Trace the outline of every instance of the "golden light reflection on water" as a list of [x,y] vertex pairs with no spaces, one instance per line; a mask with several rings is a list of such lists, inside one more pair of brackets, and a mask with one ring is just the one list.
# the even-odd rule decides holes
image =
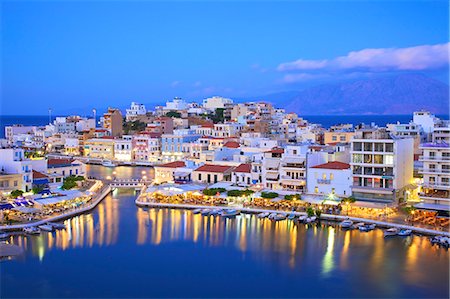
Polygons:
[[[67,229],[37,236],[14,236],[11,242],[20,246],[41,260],[45,259],[45,255],[53,249],[66,250],[73,248],[86,248],[110,246],[118,243],[120,225],[131,225],[131,229],[122,229],[132,243],[142,246],[147,244],[160,245],[181,241],[201,244],[206,247],[221,247],[228,245],[243,253],[244,258],[249,257],[265,262],[272,262],[275,258],[278,265],[289,269],[301,271],[301,264],[316,259],[320,261],[318,274],[328,278],[337,269],[346,271],[355,266],[355,260],[364,259],[365,268],[361,270],[369,279],[388,282],[390,275],[394,275],[399,267],[405,269],[405,279],[410,283],[419,283],[428,272],[416,270],[426,266],[427,259],[419,258],[427,251],[427,256],[438,255],[440,259],[448,262],[448,252],[432,246],[426,238],[384,239],[382,230],[377,230],[367,233],[362,233],[357,230],[343,231],[335,224],[326,223],[305,225],[287,221],[274,222],[267,219],[260,219],[253,215],[241,215],[233,219],[193,214],[192,211],[172,209],[145,209],[133,207],[131,218],[125,216],[121,219],[117,200],[110,195],[98,207],[95,212],[75,217],[65,222]],[[390,258],[390,264],[386,264],[386,259],[394,252],[399,252],[395,259]],[[136,223],[136,229],[132,226]]]

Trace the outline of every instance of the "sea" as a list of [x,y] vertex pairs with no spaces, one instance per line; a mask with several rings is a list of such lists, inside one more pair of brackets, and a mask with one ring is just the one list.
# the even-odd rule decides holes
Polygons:
[[[321,124],[323,127],[328,128],[333,125],[345,123],[349,123],[355,125],[361,124],[362,123],[369,124],[373,123],[379,126],[384,126],[389,123],[409,123],[412,119],[412,114],[400,114],[398,115],[307,115],[302,117],[311,123]],[[5,132],[4,127],[15,124],[43,126],[54,120],[55,117],[50,118],[46,115],[0,115],[0,138],[4,138]],[[438,115],[436,116],[442,119],[449,119],[449,115]]]

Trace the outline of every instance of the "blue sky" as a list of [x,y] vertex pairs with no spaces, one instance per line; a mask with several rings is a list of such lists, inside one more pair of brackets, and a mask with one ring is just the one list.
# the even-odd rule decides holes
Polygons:
[[[421,72],[443,81],[447,81],[448,59],[441,55],[448,45],[448,1],[340,1],[258,2],[254,1],[208,2],[94,1],[2,1],[2,91],[2,114],[45,114],[50,106],[57,113],[110,106],[126,106],[132,100],[145,103],[161,103],[175,96],[181,96],[189,100],[198,100],[211,95],[221,95],[235,97],[257,96],[279,91],[299,89],[324,82],[403,72]],[[407,61],[417,61],[417,57],[428,57],[419,65],[397,65],[396,57],[403,57],[412,52],[416,55],[406,57]],[[374,69],[380,63],[386,67]],[[355,65],[354,57],[360,60]]]

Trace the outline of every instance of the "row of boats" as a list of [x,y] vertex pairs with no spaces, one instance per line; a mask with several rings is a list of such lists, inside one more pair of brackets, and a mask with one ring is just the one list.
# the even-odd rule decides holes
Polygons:
[[[51,232],[55,230],[61,229],[65,229],[66,228],[65,224],[61,223],[60,223],[49,222],[44,224],[36,226],[31,226],[23,228],[23,232],[30,235],[35,235],[40,234],[42,230],[43,231]],[[0,239],[4,239],[9,238],[10,234],[9,234],[5,232],[0,232]]]
[[[353,221],[349,220],[345,220],[340,223],[341,228],[346,229],[357,229],[361,231],[362,232],[368,232],[375,229],[376,228],[376,224],[368,224],[361,222],[357,223],[353,223]],[[412,234],[412,230],[408,229],[390,228],[384,231],[384,237],[397,236],[408,236]]]
[[192,211],[195,214],[200,214],[204,216],[217,216],[228,217],[232,217],[236,216],[240,214],[240,211],[233,209],[227,209],[213,208],[215,209],[207,208],[200,208]]

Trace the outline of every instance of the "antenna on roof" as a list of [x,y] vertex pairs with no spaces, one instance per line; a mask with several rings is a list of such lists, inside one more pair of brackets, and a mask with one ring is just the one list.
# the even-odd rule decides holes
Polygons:
[[49,117],[49,124],[51,124],[52,120],[52,109],[50,108],[48,109]]

